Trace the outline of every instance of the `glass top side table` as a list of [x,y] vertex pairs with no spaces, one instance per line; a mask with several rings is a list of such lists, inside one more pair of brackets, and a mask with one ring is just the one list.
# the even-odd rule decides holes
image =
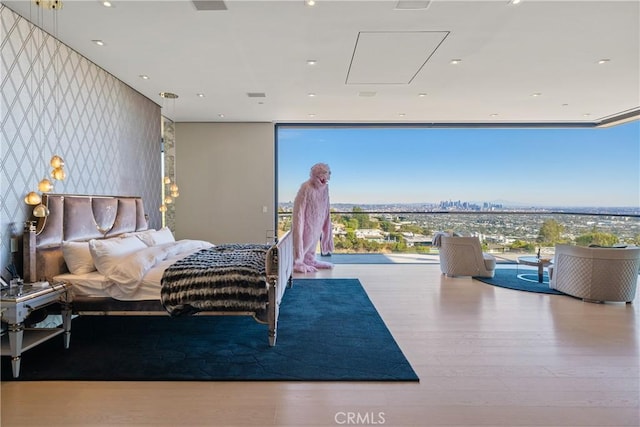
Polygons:
[[[14,378],[19,377],[22,352],[26,351],[60,334],[64,334],[64,347],[69,348],[70,340],[71,320],[72,316],[69,298],[70,285],[62,283],[37,282],[0,290],[0,306],[2,322],[7,322],[7,330],[2,332],[1,351],[1,356],[10,355],[12,363],[12,370]],[[25,328],[24,323],[32,312],[57,302],[61,303],[62,311],[62,326],[51,328]]]

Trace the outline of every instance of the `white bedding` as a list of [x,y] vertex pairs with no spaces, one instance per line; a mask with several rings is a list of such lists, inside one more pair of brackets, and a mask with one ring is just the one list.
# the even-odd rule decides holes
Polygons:
[[180,240],[150,247],[146,247],[125,255],[120,255],[115,251],[112,257],[108,251],[100,251],[99,256],[93,258],[99,270],[79,275],[70,273],[58,275],[54,279],[72,284],[73,296],[108,297],[125,301],[150,300],[160,300],[161,281],[164,270],[175,262],[201,249],[212,247],[211,243],[198,240]]

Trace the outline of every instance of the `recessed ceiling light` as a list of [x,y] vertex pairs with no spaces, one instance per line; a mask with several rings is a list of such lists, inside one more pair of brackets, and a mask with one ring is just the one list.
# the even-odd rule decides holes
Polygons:
[[520,0],[511,0],[510,3],[510,4],[515,5],[519,4],[522,1]]
[[308,61],[307,59],[307,64],[310,65],[315,65],[317,64],[317,60],[313,59],[309,59]]
[[404,117],[407,115],[404,113],[398,113],[398,116],[400,117]]
[[223,118],[226,116],[224,114],[220,113],[218,115],[219,118]]
[[538,97],[542,95],[541,93],[534,93],[530,96],[534,97]]
[[428,95],[425,93],[420,93],[419,92],[418,97],[425,97]]
[[598,64],[604,64],[610,62],[610,59],[600,59],[598,62]]
[[113,7],[113,4],[109,1],[103,1],[102,3],[104,7]]
[[313,113],[311,113],[307,115],[309,116],[307,117],[313,117],[317,116]]
[[106,44],[101,40],[92,40],[93,43],[99,46],[103,46]]
[[462,62],[462,60],[460,59],[452,59],[450,62],[451,64],[456,65]]
[[149,78],[149,76],[142,74],[138,76],[141,77],[139,78],[146,80],[150,79]]
[[496,117],[499,115],[497,113],[494,113],[490,114],[490,117]]
[[206,96],[202,93],[197,93],[196,95],[198,96],[196,97],[203,98]]
[[588,113],[584,113],[583,115],[584,117],[588,117],[592,114]]
[[314,97],[317,95],[314,93],[308,93],[308,96],[310,97]]
[[316,4],[315,0],[305,0],[305,4],[308,6],[314,6]]

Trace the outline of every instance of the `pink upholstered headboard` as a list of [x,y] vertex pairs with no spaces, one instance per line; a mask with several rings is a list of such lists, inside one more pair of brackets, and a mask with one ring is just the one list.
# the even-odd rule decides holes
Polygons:
[[140,197],[43,194],[43,203],[49,208],[49,216],[39,219],[34,231],[25,230],[24,241],[24,275],[26,281],[49,280],[54,276],[68,271],[63,258],[61,245],[63,241],[85,241],[116,236],[123,233],[146,230],[148,225],[145,215],[143,202]]

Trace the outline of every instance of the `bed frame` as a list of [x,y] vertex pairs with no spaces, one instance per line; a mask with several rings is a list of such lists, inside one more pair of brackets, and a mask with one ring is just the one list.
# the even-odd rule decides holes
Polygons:
[[[142,199],[137,197],[49,194],[43,194],[43,203],[49,208],[49,215],[34,222],[26,222],[24,238],[24,277],[27,282],[46,280],[51,282],[56,275],[68,272],[62,252],[62,241],[85,241],[113,237],[124,233],[147,230],[148,226]],[[286,289],[292,282],[293,254],[291,233],[288,232],[272,245],[266,256],[266,271],[268,292],[267,316],[269,345],[274,346],[276,342],[279,306]],[[102,297],[74,297],[72,303],[73,314],[82,315],[169,315],[159,300],[123,301]],[[197,312],[197,315],[250,315],[260,322],[253,312],[220,311]]]

